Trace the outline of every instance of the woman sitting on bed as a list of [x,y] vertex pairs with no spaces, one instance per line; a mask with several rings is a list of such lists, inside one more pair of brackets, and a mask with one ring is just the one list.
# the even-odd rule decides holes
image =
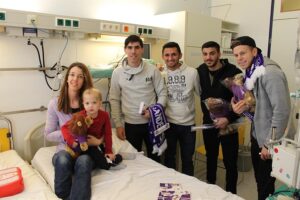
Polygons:
[[[71,155],[75,158],[78,154],[86,152],[93,160],[97,168],[105,169],[107,170],[111,167],[117,166],[122,160],[122,156],[119,154],[113,154],[112,147],[112,131],[110,122],[109,115],[106,111],[101,110],[102,102],[102,96],[99,90],[95,88],[88,88],[83,93],[83,100],[84,110],[80,111],[81,112],[75,114],[71,120],[69,121],[61,128],[64,139],[68,145],[66,147]],[[105,146],[102,144],[99,146],[91,146],[86,149],[85,144],[83,149],[81,145],[85,143],[86,134],[88,138],[90,134],[98,138],[103,138]],[[84,132],[79,135],[75,135],[72,130],[79,132]],[[82,142],[80,142],[80,138],[82,138]]]
[[[72,114],[83,109],[82,100],[81,96],[84,90],[93,86],[91,75],[85,65],[81,63],[73,63],[68,68],[59,96],[49,101],[48,108],[46,125],[44,134],[47,140],[51,141],[58,142],[57,150],[52,159],[52,162],[54,166],[55,174],[54,183],[55,193],[59,198],[66,199],[77,199],[81,200],[90,199],[91,195],[91,173],[94,163],[88,154],[81,155],[75,160],[71,157],[69,153],[65,151],[65,145],[60,129],[67,121],[71,119]],[[89,146],[98,146],[102,141],[93,136],[89,136],[87,142]],[[74,172],[73,180],[71,179]]]

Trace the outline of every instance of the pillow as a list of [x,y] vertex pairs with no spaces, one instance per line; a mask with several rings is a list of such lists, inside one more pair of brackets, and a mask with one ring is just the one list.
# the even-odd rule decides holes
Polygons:
[[137,151],[127,140],[123,140],[119,139],[117,135],[116,130],[114,127],[112,130],[112,149],[114,154],[123,153],[137,153]]

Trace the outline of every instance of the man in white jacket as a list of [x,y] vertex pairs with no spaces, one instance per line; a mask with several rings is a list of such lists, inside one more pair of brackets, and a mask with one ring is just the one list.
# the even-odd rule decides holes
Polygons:
[[126,38],[125,43],[124,50],[127,57],[122,62],[113,72],[111,81],[110,96],[109,96],[112,109],[112,115],[117,131],[118,137],[123,140],[127,139],[138,151],[142,150],[143,139],[147,149],[147,155],[154,160],[160,162],[160,158],[156,155],[151,153],[153,149],[149,139],[148,122],[150,116],[148,110],[144,110],[143,115],[139,114],[140,103],[144,101],[146,107],[152,104],[159,103],[164,106],[166,105],[167,91],[162,77],[158,69],[153,65],[147,62],[143,61],[142,57],[143,51],[143,42],[139,36],[135,35],[131,35]]
[[200,92],[199,77],[196,69],[191,67],[180,61],[182,57],[181,49],[177,43],[173,42],[168,42],[163,46],[162,53],[162,57],[165,63],[164,70],[166,72],[166,76],[165,76],[168,94],[168,98],[166,112],[167,117],[171,127],[165,132],[167,141],[167,149],[165,153],[165,166],[175,169],[176,167],[176,153],[177,141],[179,141],[181,153],[182,167],[182,173],[189,175],[194,175],[193,155],[195,150],[195,143],[196,137],[195,132],[191,132],[191,128],[195,123],[195,111],[194,92],[199,96]]

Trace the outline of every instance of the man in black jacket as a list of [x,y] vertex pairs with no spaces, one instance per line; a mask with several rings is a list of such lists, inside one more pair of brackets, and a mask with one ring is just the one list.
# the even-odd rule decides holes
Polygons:
[[221,53],[219,44],[213,41],[209,41],[202,45],[202,55],[204,62],[197,68],[200,79],[200,85],[202,90],[201,99],[201,106],[203,114],[203,124],[214,124],[216,128],[203,130],[203,136],[206,153],[207,166],[207,182],[212,184],[216,183],[217,162],[219,150],[219,144],[221,143],[223,155],[223,160],[226,170],[226,190],[235,194],[236,193],[236,189],[238,174],[237,169],[238,145],[238,134],[235,130],[234,133],[221,135],[219,133],[220,129],[225,129],[227,125],[235,121],[238,117],[235,113],[231,111],[223,117],[219,117],[212,120],[209,112],[203,101],[211,97],[214,98],[220,98],[228,102],[230,102],[233,96],[232,92],[223,85],[222,82],[226,77],[232,77],[237,74],[242,73],[236,66],[229,63],[227,59],[220,59]]

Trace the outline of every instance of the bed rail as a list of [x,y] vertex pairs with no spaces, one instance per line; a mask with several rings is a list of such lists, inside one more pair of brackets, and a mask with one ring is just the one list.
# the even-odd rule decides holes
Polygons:
[[29,130],[24,139],[24,159],[30,163],[34,155],[37,151],[39,149],[42,147],[51,146],[57,145],[57,143],[47,141],[44,136],[45,122],[42,122],[38,124],[30,130]]

